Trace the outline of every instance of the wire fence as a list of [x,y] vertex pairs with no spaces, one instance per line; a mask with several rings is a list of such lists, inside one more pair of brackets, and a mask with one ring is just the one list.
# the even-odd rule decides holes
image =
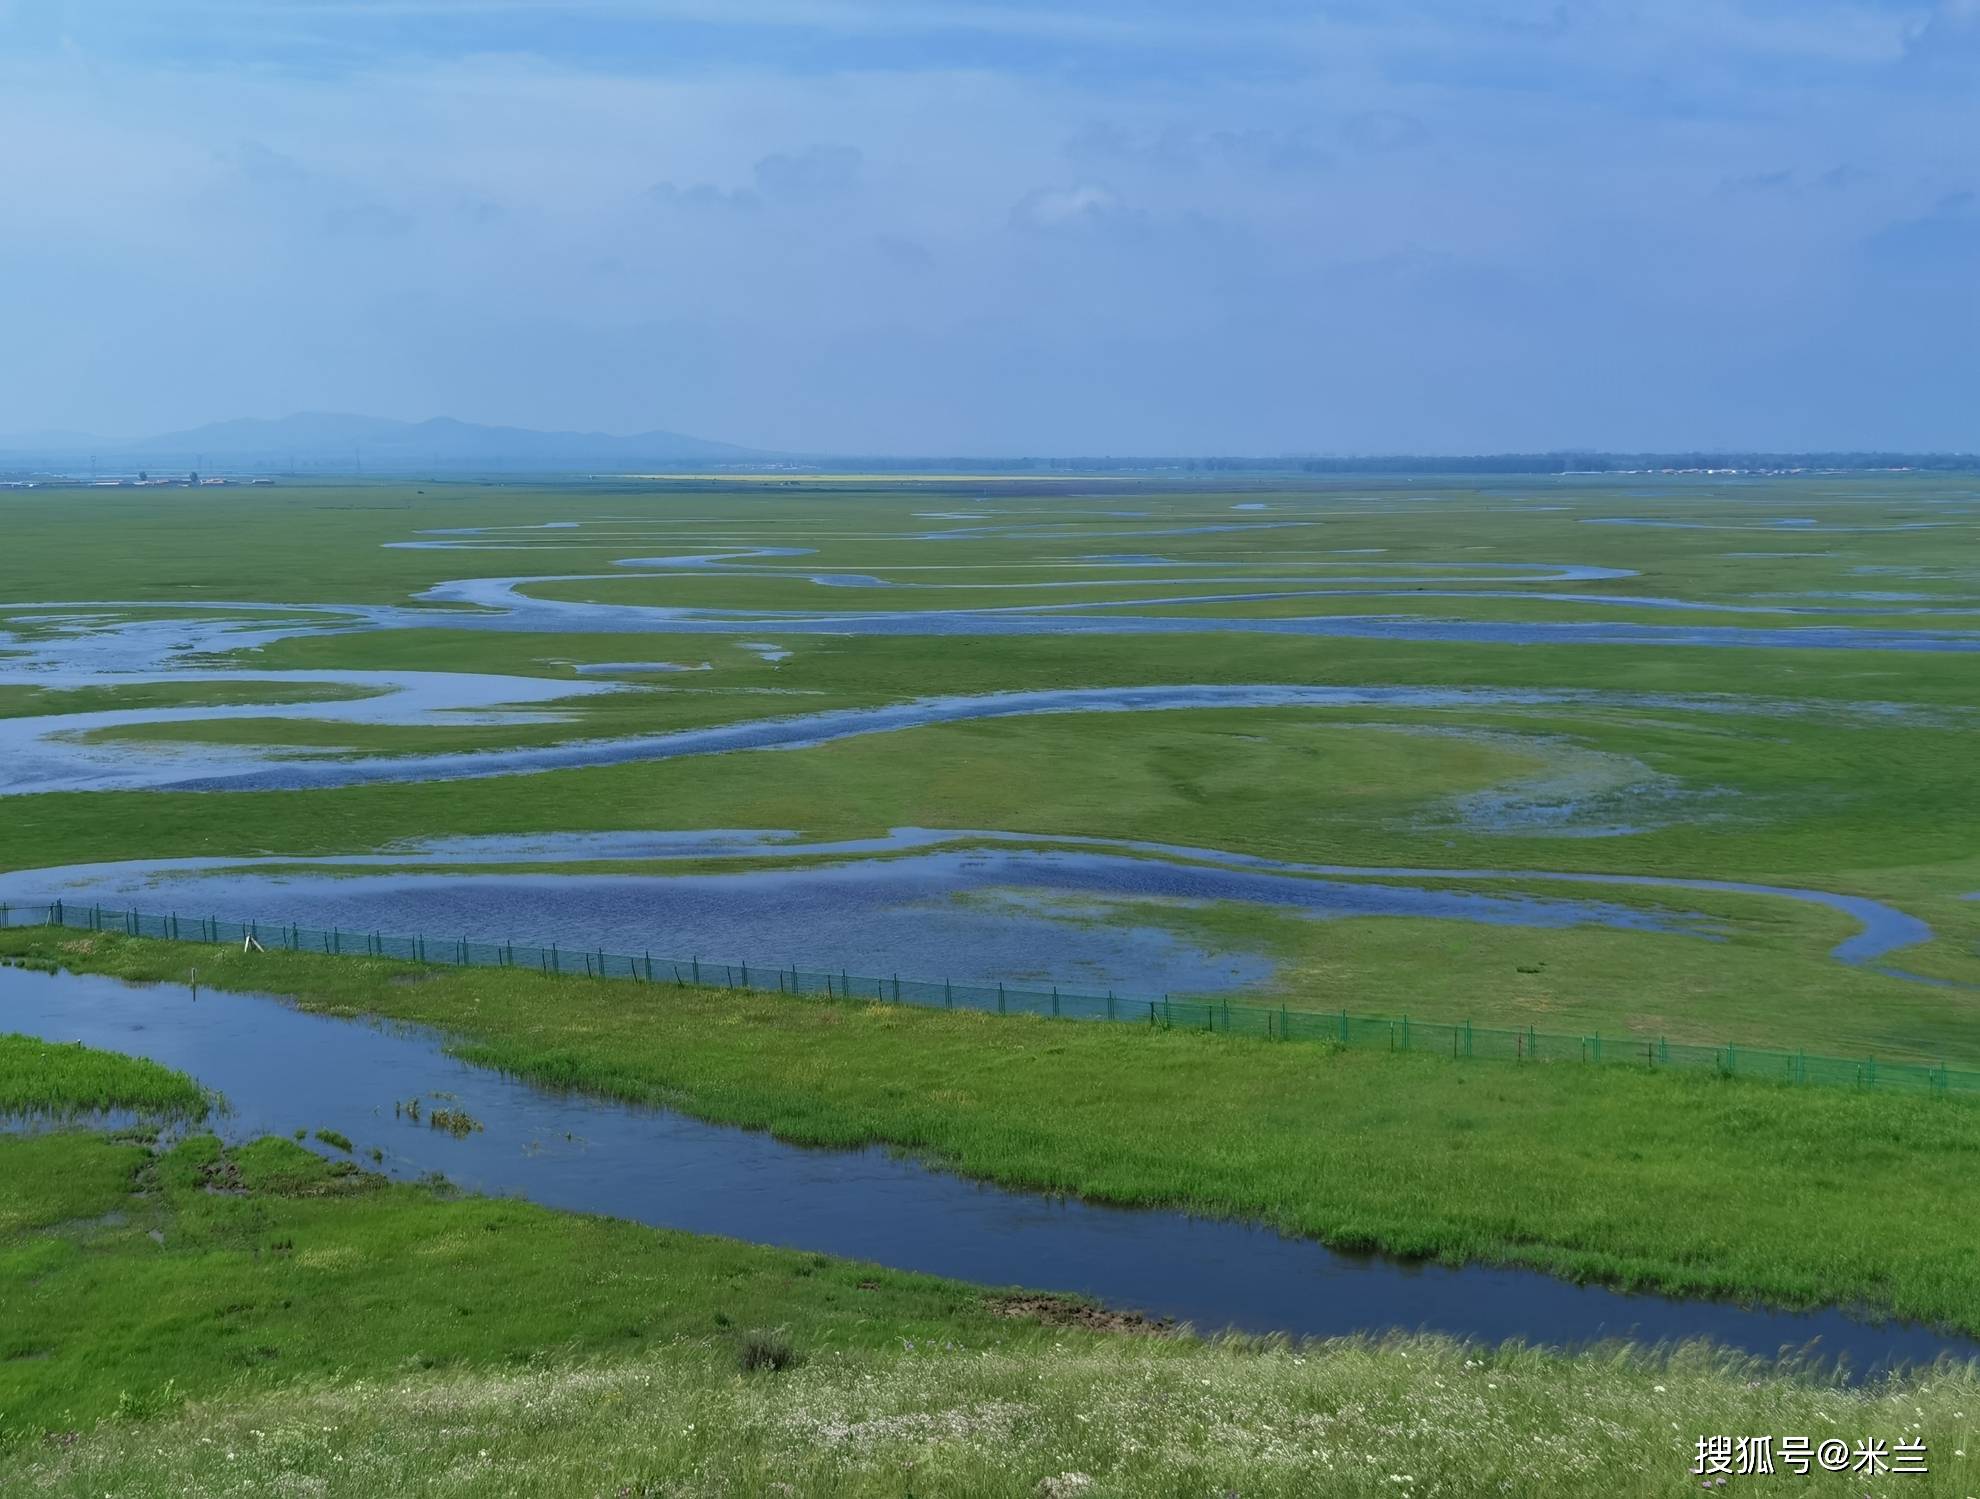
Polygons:
[[46,904],[0,905],[0,927],[47,925],[168,940],[636,981],[649,984],[727,988],[1005,1014],[1024,1014],[1253,1036],[1264,1039],[1332,1042],[1343,1047],[1529,1063],[1631,1064],[1650,1069],[1702,1070],[1781,1083],[1895,1093],[1980,1096],[1980,1071],[1950,1069],[1946,1065],[1826,1056],[1795,1050],[1729,1044],[1711,1046],[1632,1036],[1579,1035],[1425,1020],[1230,1002],[1223,999],[1144,995],[866,975],[782,966],[616,953],[594,948],[414,936],[115,909],[57,900]]

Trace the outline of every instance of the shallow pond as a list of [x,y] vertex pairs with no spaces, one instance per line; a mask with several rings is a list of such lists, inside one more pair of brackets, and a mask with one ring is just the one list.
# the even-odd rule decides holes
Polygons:
[[[986,1284],[1078,1293],[1115,1306],[1197,1325],[1314,1337],[1420,1328],[1494,1343],[1508,1338],[1567,1346],[1620,1336],[1652,1341],[1704,1338],[1763,1355],[1810,1346],[1861,1375],[1898,1364],[1980,1355],[1980,1343],[1907,1324],[1872,1325],[1833,1311],[1790,1313],[1581,1287],[1535,1271],[1414,1264],[1337,1253],[1266,1228],[1159,1211],[1111,1208],[982,1186],[884,1151],[802,1149],[753,1132],[528,1086],[448,1057],[431,1034],[306,1015],[270,998],[0,968],[0,1028],[148,1057],[190,1073],[228,1099],[220,1130],[235,1140],[328,1127],[385,1156],[378,1169],[405,1180],[438,1171],[467,1189],[673,1228],[827,1253]],[[394,1112],[413,1097],[470,1113],[485,1129],[460,1138]]]
[[[0,873],[0,900],[22,907],[99,904],[112,914],[133,910],[483,941],[517,941],[776,967],[792,964],[929,980],[1047,982],[1134,994],[1221,993],[1270,977],[1273,965],[1253,952],[1208,952],[1140,913],[1122,922],[1118,901],[1251,903],[1313,918],[1407,916],[1533,927],[1594,926],[1716,938],[1718,924],[1697,912],[1631,906],[1581,893],[1654,891],[1747,894],[1813,905],[1849,918],[1858,928],[1831,948],[1830,957],[1908,981],[1935,983],[1885,961],[1902,949],[1932,940],[1931,926],[1905,911],[1865,897],[1757,883],[1629,874],[1304,863],[1179,844],[1003,831],[896,828],[883,837],[805,843],[790,832],[739,830],[462,837],[342,857],[137,860]],[[579,864],[599,860],[650,862],[654,873],[477,873],[461,865]],[[784,868],[668,875],[668,863],[686,860],[809,860]],[[1430,888],[1395,881],[1562,886],[1561,898]],[[392,870],[388,873],[330,875],[327,870]]]
[[976,983],[1051,984],[1144,995],[1230,992],[1270,979],[1276,965],[1248,950],[1210,952],[1147,919],[1125,920],[1119,902],[1253,901],[1313,918],[1395,915],[1538,927],[1596,926],[1649,931],[1709,932],[1706,919],[1583,899],[1548,899],[1284,876],[1261,871],[1205,868],[1113,854],[980,847],[784,868],[667,875],[418,873],[322,875],[195,869],[158,882],[168,864],[70,872],[57,885],[42,872],[0,876],[0,899],[59,896],[69,903],[213,914],[275,926],[307,915],[309,925],[498,942],[552,940],[571,950],[598,948],[746,964],[764,972],[787,966]]

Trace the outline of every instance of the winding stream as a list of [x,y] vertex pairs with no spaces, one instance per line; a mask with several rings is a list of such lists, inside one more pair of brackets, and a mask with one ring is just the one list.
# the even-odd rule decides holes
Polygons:
[[[550,1093],[450,1058],[431,1033],[310,1016],[270,998],[0,967],[0,1028],[142,1056],[185,1071],[224,1095],[230,1110],[217,1125],[232,1140],[329,1128],[384,1156],[376,1168],[404,1181],[438,1172],[467,1189],[672,1228],[821,1252],[985,1284],[1077,1293],[1117,1308],[1219,1329],[1319,1337],[1418,1328],[1490,1343],[1512,1338],[1565,1347],[1625,1336],[1649,1343],[1701,1338],[1762,1355],[1809,1348],[1859,1379],[1897,1366],[1980,1355],[1980,1342],[1907,1323],[1864,1323],[1834,1310],[1795,1313],[1578,1286],[1539,1272],[1478,1266],[1456,1268],[1345,1254],[1256,1225],[1196,1218],[1172,1211],[1114,1208],[984,1186],[878,1149],[803,1149],[762,1134],[571,1094]],[[394,1107],[415,1098],[464,1110],[486,1127],[461,1139],[406,1117]]]
[[[625,689],[603,681],[442,673],[208,671],[130,674],[117,680],[134,683],[264,681],[362,687],[383,695],[350,700],[268,706],[116,709],[0,720],[0,795],[73,790],[286,790],[481,777],[658,760],[739,750],[806,748],[856,737],[940,724],[1046,714],[1147,712],[1193,709],[1346,708],[1446,709],[1623,707],[1692,712],[1782,714],[1808,710],[1790,701],[1707,695],[1631,694],[1570,690],[1381,686],[1187,685],[1018,691],[925,698],[879,706],[754,719],[656,734],[457,752],[305,758],[275,745],[88,741],[78,736],[149,724],[279,716],[318,722],[420,726],[557,722],[554,715],[523,713],[513,705],[571,699]],[[16,676],[0,670],[0,683],[83,686],[103,679],[82,673]],[[1877,705],[1824,706],[1828,712],[1891,713]]]

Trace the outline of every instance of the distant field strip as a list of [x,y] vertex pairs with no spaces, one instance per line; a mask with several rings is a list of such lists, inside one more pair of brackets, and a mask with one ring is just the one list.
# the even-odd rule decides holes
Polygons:
[[54,926],[174,941],[246,946],[467,967],[508,968],[671,985],[739,989],[1002,1014],[1090,1020],[1253,1036],[1266,1040],[1327,1042],[1350,1048],[1540,1063],[1622,1064],[1704,1071],[1781,1083],[1909,1094],[1980,1096],[1980,1071],[1810,1054],[1799,1050],[1566,1034],[1374,1016],[1152,996],[867,975],[617,953],[603,950],[409,936],[116,910],[59,901],[0,907],[0,927]]

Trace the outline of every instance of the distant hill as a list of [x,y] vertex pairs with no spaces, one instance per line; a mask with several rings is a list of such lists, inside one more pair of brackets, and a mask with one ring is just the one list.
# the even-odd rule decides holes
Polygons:
[[135,475],[140,469],[179,476],[197,467],[219,474],[385,474],[618,473],[667,468],[760,467],[822,473],[960,473],[1044,477],[1105,476],[1187,484],[1198,475],[1332,475],[1515,476],[1674,473],[1706,474],[1905,469],[1968,472],[1980,470],[1980,456],[1971,453],[1698,451],[1621,453],[1577,450],[1465,455],[1356,455],[1196,456],[1074,455],[1044,456],[796,454],[755,449],[660,429],[629,435],[482,425],[444,417],[412,422],[342,413],[300,413],[276,419],[235,419],[139,439],[113,439],[62,430],[0,437],[0,474]]
[[698,465],[763,461],[776,455],[661,429],[628,435],[481,425],[444,417],[414,422],[339,413],[301,413],[277,419],[235,419],[134,440],[93,439],[85,434],[46,433],[0,441],[0,459],[69,467],[92,460],[105,468],[182,468],[365,471],[506,470],[560,471],[633,468],[681,461]]

